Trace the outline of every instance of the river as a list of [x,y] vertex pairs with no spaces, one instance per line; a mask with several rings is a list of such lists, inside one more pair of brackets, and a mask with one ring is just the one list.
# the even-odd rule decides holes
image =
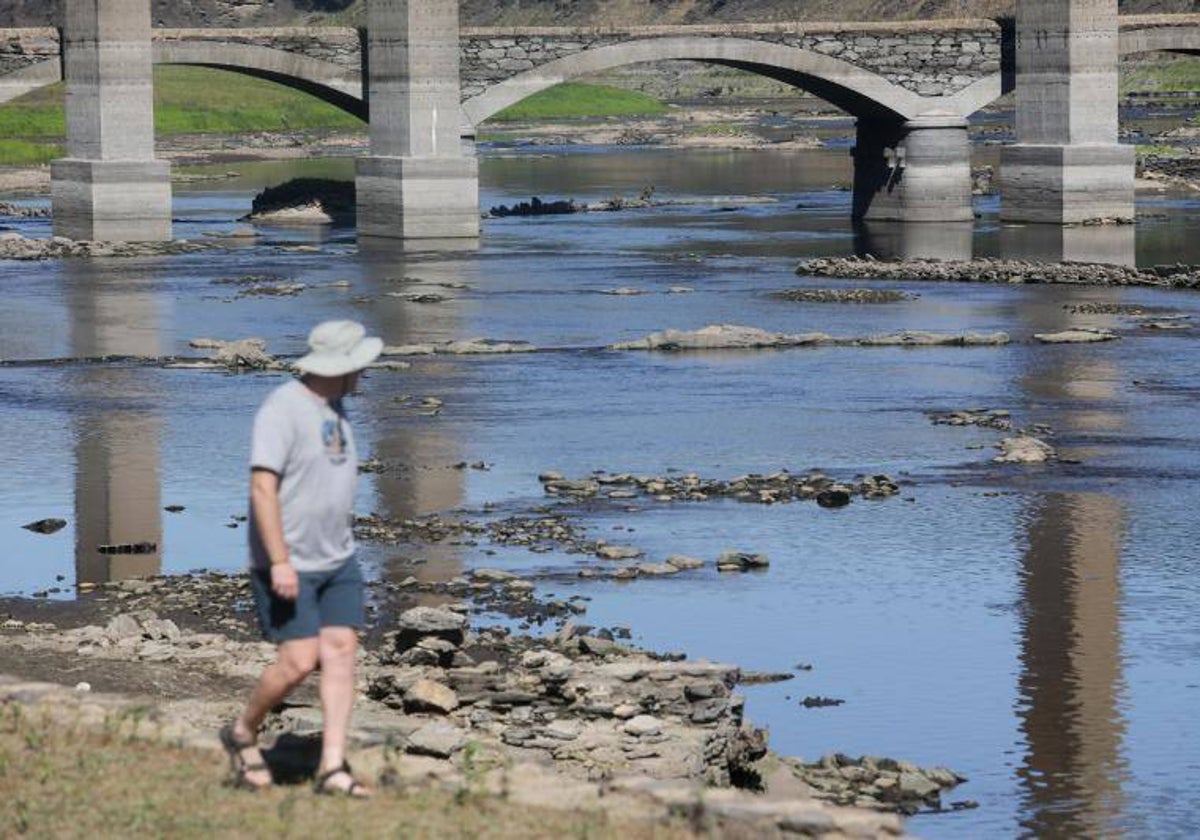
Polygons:
[[[740,152],[586,149],[487,150],[481,163],[483,207],[540,197],[599,201],[654,186],[656,198],[705,200],[652,210],[486,221],[480,248],[456,252],[358,253],[351,229],[262,229],[258,243],[163,258],[0,264],[0,360],[25,362],[0,367],[0,527],[5,535],[0,592],[72,599],[76,581],[242,567],[247,449],[252,412],[278,376],[165,369],[132,362],[33,362],[110,355],[194,355],[189,338],[263,336],[274,353],[300,353],[310,325],[327,317],[355,316],[392,345],[476,337],[530,341],[547,353],[416,359],[411,371],[371,373],[353,407],[363,452],[393,467],[363,479],[358,509],[402,516],[449,510],[520,512],[544,503],[538,472],[695,472],[707,477],[820,467],[836,477],[882,472],[906,481],[900,497],[829,510],[805,503],[768,506],[721,501],[590,505],[577,512],[590,534],[641,547],[652,560],[677,552],[710,560],[727,547],[768,554],[768,571],[729,576],[707,569],[635,583],[555,579],[541,589],[589,597],[588,623],[632,626],[636,643],[774,672],[812,665],[787,682],[745,688],[748,718],[769,727],[775,750],[812,759],[829,752],[884,755],[951,768],[971,778],[946,801],[975,800],[979,808],[912,817],[909,829],[925,837],[1191,837],[1200,800],[1200,619],[1197,569],[1200,375],[1196,327],[1157,331],[1103,303],[1200,318],[1196,293],[1080,287],[889,283],[912,298],[886,305],[791,303],[769,296],[782,288],[883,285],[796,277],[798,258],[859,253],[1098,258],[1131,264],[1200,263],[1200,201],[1185,195],[1140,196],[1138,226],[1044,233],[1000,226],[996,198],[980,197],[975,226],[851,228],[847,151]],[[905,329],[1008,331],[1007,347],[911,349],[849,347],[693,354],[619,353],[603,347],[666,328],[693,329],[716,322],[850,337]],[[351,176],[344,160],[226,165],[241,177],[176,187],[177,238],[234,229],[257,188],[303,174]],[[446,579],[477,565],[540,573],[574,570],[578,557],[462,544],[416,559],[367,544],[362,553],[373,575]],[[1018,425],[1047,424],[1066,463],[1026,468],[991,464],[998,431],[933,425],[927,413],[971,407],[1010,409]],[[1121,340],[1091,346],[1038,345],[1032,334],[1074,326],[1113,328]],[[237,297],[240,286],[213,282],[253,274],[307,284],[296,297]],[[148,541],[158,546],[148,554],[100,554],[95,546]],[[33,534],[19,525],[48,516],[69,520],[58,534]],[[418,290],[444,294],[444,302],[418,303],[387,294]],[[47,220],[14,221],[25,235],[49,235]],[[808,695],[845,700],[837,707],[803,708]],[[619,286],[643,290],[636,296],[606,294]]]

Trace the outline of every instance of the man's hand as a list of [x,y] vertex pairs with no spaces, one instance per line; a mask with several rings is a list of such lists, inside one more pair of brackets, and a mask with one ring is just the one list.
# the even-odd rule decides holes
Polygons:
[[298,574],[293,566],[287,562],[271,564],[271,588],[275,595],[287,601],[293,601],[298,597],[299,583]]

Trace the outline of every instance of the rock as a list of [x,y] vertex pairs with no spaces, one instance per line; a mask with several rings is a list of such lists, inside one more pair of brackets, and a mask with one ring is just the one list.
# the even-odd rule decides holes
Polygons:
[[410,609],[401,614],[398,620],[397,649],[403,650],[413,646],[423,638],[431,636],[443,639],[455,645],[462,645],[469,620],[465,616],[447,609],[421,606]]
[[916,798],[923,799],[938,794],[941,786],[919,773],[903,772],[899,775],[897,788],[901,798]]
[[642,556],[643,552],[639,549],[631,546],[613,545],[602,545],[597,548],[596,555],[602,559],[611,560],[621,560],[634,559]]
[[420,679],[405,691],[403,702],[405,711],[409,713],[424,712],[429,712],[441,714],[448,714],[459,706],[459,701],[455,692],[447,686],[429,679]]
[[1066,344],[1093,343],[1109,341],[1119,338],[1116,334],[1108,330],[1100,329],[1070,329],[1052,333],[1043,333],[1035,334],[1034,338],[1041,343],[1052,344]]
[[218,342],[212,357],[216,362],[234,369],[242,368],[261,369],[270,368],[276,364],[275,359],[265,351],[267,341],[257,338],[249,338],[233,341]]
[[843,705],[846,702],[842,699],[832,698],[821,696],[807,696],[800,701],[800,705],[806,708],[820,708]]
[[638,706],[626,703],[616,705],[612,710],[613,717],[623,720],[628,720],[637,716],[640,710]]
[[750,671],[743,671],[741,675],[740,684],[747,685],[766,684],[786,681],[794,679],[795,675],[787,672],[772,672]]
[[427,355],[433,355],[437,352],[435,346],[431,344],[415,344],[413,345],[388,345],[384,347],[381,352],[381,356],[404,356]]
[[640,575],[651,576],[667,576],[677,574],[682,570],[678,567],[668,563],[662,563],[660,564],[644,564],[637,566],[637,570]]
[[827,341],[829,337],[822,333],[791,335],[770,332],[756,328],[733,325],[710,325],[695,331],[687,332],[676,330],[668,330],[653,334],[643,339],[615,344],[609,349],[618,350],[658,350],[662,351],[740,349],[790,347],[817,344]]
[[581,728],[579,724],[575,722],[563,720],[555,720],[545,727],[543,731],[546,736],[557,740],[568,741],[576,740],[580,736]]
[[563,495],[575,497],[590,497],[598,494],[600,485],[594,480],[576,480],[558,479],[543,482],[544,491],[553,495]]
[[664,562],[680,570],[688,570],[702,568],[705,564],[703,560],[682,555],[669,555]]
[[762,554],[753,554],[730,550],[722,553],[717,561],[717,571],[748,571],[754,569],[762,569],[769,567],[769,560],[767,556]]
[[622,727],[622,731],[629,735],[636,737],[645,737],[659,734],[662,730],[662,723],[658,718],[648,715],[637,715],[624,723]]
[[141,630],[145,638],[175,642],[181,638],[182,634],[175,622],[169,619],[152,618],[143,622]]
[[122,613],[111,618],[105,628],[105,635],[114,642],[129,638],[141,639],[142,635],[142,628],[138,621],[131,615]]
[[537,348],[533,345],[526,342],[516,342],[504,341],[482,338],[472,338],[464,340],[449,342],[435,347],[437,353],[455,355],[486,355],[536,352]]
[[436,721],[417,730],[408,736],[406,751],[412,754],[429,756],[446,760],[464,747],[467,740],[466,734],[459,728],[443,721]]
[[504,582],[517,580],[518,576],[512,573],[506,571],[488,568],[482,568],[471,571],[470,576],[473,580],[484,582]]
[[898,333],[853,340],[857,345],[868,347],[894,346],[915,347],[952,346],[999,346],[1008,344],[1011,340],[1005,332],[983,333],[970,332],[953,334],[945,334],[921,331],[903,331]]
[[585,635],[579,637],[579,647],[582,652],[603,657],[620,649],[619,645],[611,639],[605,639],[598,636]]
[[1057,455],[1053,447],[1038,438],[1023,435],[1002,440],[998,445],[1001,450],[1001,454],[992,459],[997,463],[1034,464],[1044,463],[1055,459]]
[[356,209],[356,199],[355,182],[314,178],[297,178],[282,184],[267,188],[254,197],[250,217],[257,219],[268,219],[272,222],[286,222],[325,224],[332,222],[336,218],[350,218]]
[[41,534],[53,534],[65,527],[67,524],[66,520],[55,518],[48,518],[31,522],[22,526],[22,528]]
[[903,291],[884,289],[820,289],[798,288],[772,293],[771,297],[792,302],[819,303],[843,303],[866,304],[891,303],[914,299],[916,296]]
[[839,508],[848,505],[851,501],[851,496],[847,491],[830,489],[820,492],[816,497],[817,504],[823,508]]

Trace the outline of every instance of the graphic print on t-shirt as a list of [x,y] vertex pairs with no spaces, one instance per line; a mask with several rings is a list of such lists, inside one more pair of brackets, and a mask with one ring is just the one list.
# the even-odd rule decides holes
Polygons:
[[342,429],[340,418],[324,420],[322,427],[322,439],[326,454],[335,460],[339,461],[344,458],[345,450],[345,440]]

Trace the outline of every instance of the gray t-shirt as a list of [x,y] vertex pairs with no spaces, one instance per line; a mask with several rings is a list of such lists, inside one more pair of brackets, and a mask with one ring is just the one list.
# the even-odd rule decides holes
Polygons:
[[[250,467],[267,469],[280,476],[280,499],[284,536],[294,568],[301,573],[334,570],[354,554],[352,523],[358,464],[352,431],[339,403],[328,404],[299,380],[293,380],[273,390],[255,416]],[[257,568],[267,568],[271,563],[261,539],[251,504],[249,527],[251,565]]]

